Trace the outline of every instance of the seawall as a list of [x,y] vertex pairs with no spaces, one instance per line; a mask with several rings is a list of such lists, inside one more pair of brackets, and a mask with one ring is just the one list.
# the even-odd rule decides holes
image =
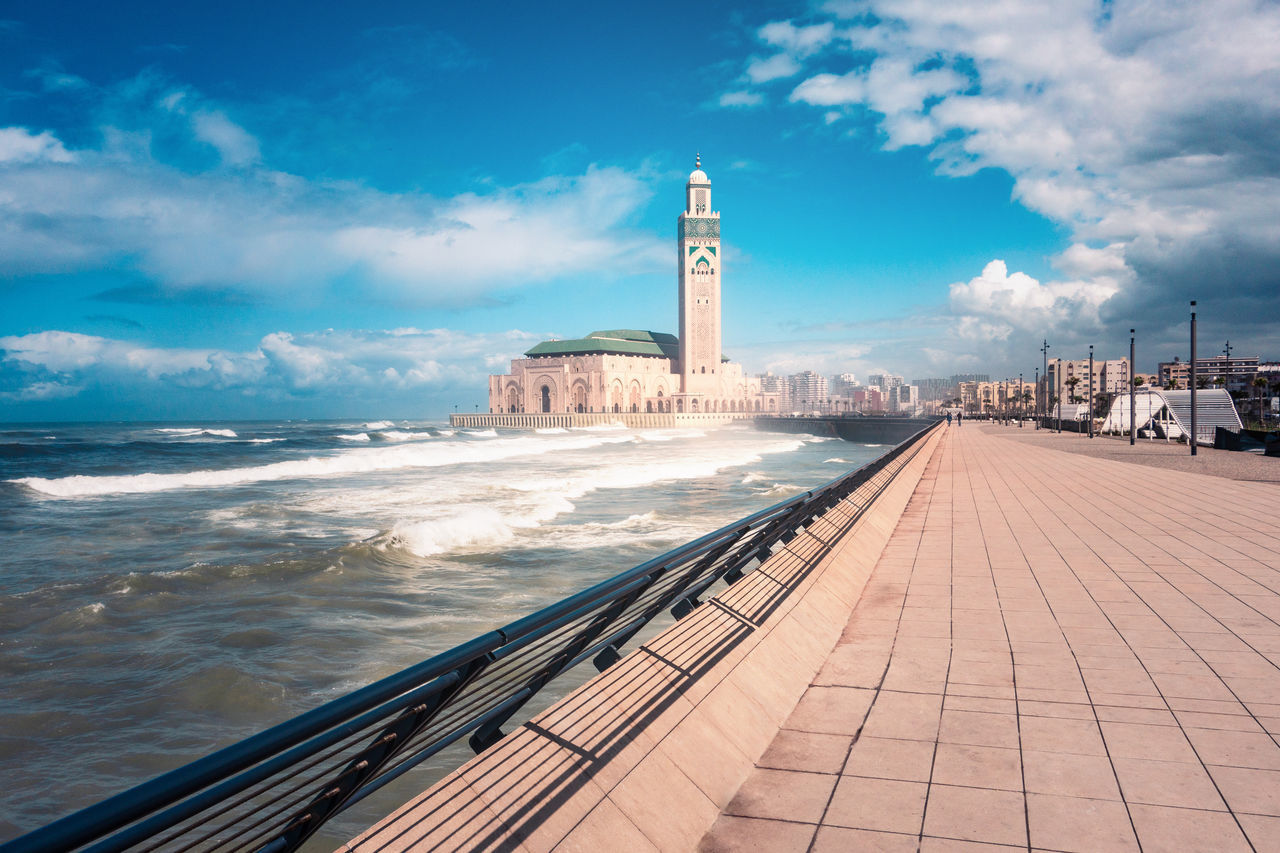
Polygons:
[[347,851],[503,849],[508,850],[693,849],[739,789],[834,647],[867,580],[942,436],[939,429],[824,515],[758,568],[546,711],[524,725],[346,846]]
[[859,417],[813,416],[790,417],[760,416],[753,422],[757,428],[773,432],[790,432],[832,436],[856,443],[897,444],[937,419],[931,418],[893,417]]

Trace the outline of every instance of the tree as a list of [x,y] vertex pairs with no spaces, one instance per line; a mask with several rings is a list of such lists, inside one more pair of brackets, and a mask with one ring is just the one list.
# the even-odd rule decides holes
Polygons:
[[1070,402],[1075,403],[1081,402],[1079,398],[1075,393],[1075,390],[1080,381],[1078,377],[1072,377],[1064,381],[1070,390],[1069,397]]
[[1144,377],[1140,376],[1135,376],[1133,380],[1133,385],[1136,389],[1142,387],[1145,383]]
[[1268,386],[1268,382],[1266,378],[1260,375],[1255,375],[1253,382],[1254,387],[1258,389],[1257,393],[1258,397],[1258,418],[1261,426],[1263,422],[1263,390]]

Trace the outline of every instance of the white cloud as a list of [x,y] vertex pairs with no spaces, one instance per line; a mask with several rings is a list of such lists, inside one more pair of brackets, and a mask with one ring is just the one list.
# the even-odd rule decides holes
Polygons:
[[192,115],[192,127],[196,138],[211,145],[218,150],[223,162],[239,166],[257,162],[260,158],[259,146],[256,139],[241,127],[230,120],[223,112],[216,110],[201,110]]
[[[1088,279],[1042,283],[1022,272],[1009,273],[1005,261],[997,259],[988,263],[980,275],[965,283],[957,282],[950,285],[950,308],[962,321],[961,335],[967,337],[982,334],[1001,339],[1007,338],[1014,328],[1037,330],[1074,324],[1083,329],[1095,328],[1099,321],[1098,308],[1117,292],[1116,274],[1123,272],[1112,267],[1108,271],[1102,264],[1104,254],[1079,247],[1074,258],[1074,270],[1093,270],[1098,273]],[[1001,321],[993,326],[984,319]]]
[[865,77],[856,71],[843,75],[821,73],[807,79],[798,85],[790,95],[790,101],[819,106],[833,106],[859,103],[866,97]]
[[0,127],[0,277],[109,268],[135,272],[154,283],[160,293],[193,288],[227,290],[270,298],[290,298],[340,282],[362,294],[412,304],[466,304],[495,291],[567,276],[620,275],[666,268],[667,253],[657,236],[626,227],[652,196],[645,171],[592,165],[581,172],[439,198],[420,191],[386,192],[352,182],[307,178],[269,168],[254,135],[199,92],[145,72],[96,95],[101,143],[71,150],[52,132]]
[[[1087,0],[1032,4],[1014,0],[958,0],[944,5],[921,0],[834,0],[824,5],[812,25],[839,24],[822,47],[839,44],[852,50],[846,54],[826,52],[820,62],[790,52],[807,67],[789,99],[823,109],[865,107],[877,121],[886,148],[925,146],[943,174],[961,175],[992,166],[1013,175],[1015,199],[1068,229],[1073,246],[1053,262],[1070,277],[1028,290],[1009,280],[987,290],[982,275],[952,294],[970,312],[990,311],[993,324],[1023,325],[1003,314],[1004,299],[1021,300],[1056,322],[1068,322],[1064,313],[1046,306],[1077,303],[1088,310],[1073,323],[1110,317],[1157,322],[1213,281],[1225,321],[1247,325],[1280,320],[1280,156],[1275,145],[1280,124],[1280,6],[1241,0],[1201,3],[1102,4]],[[777,21],[758,31],[760,45],[784,47],[795,27],[791,21]]]
[[155,161],[134,143],[113,136],[112,149],[69,152],[52,134],[31,135],[19,128],[0,129],[0,157],[16,164],[0,170],[0,275],[21,275],[126,265],[168,288],[232,288],[265,294],[310,289],[349,275],[366,290],[412,303],[464,303],[486,292],[594,270],[617,274],[661,268],[667,258],[656,236],[626,230],[624,223],[650,199],[650,187],[638,174],[616,167],[588,167],[587,172],[442,199],[414,193],[392,194],[353,184],[309,180],[256,166],[257,144],[212,113],[197,116],[205,140],[217,146],[223,161],[240,169],[190,172]]
[[9,165],[40,162],[65,163],[72,162],[73,158],[61,141],[48,131],[43,131],[37,134],[20,127],[0,128],[0,164]]
[[7,375],[20,377],[19,388],[2,393],[5,399],[27,402],[71,397],[94,384],[153,395],[167,388],[192,388],[237,391],[245,395],[284,399],[321,394],[340,400],[362,395],[455,386],[469,389],[482,388],[489,370],[500,369],[544,336],[516,330],[488,335],[444,330],[397,329],[378,331],[357,330],[304,333],[274,332],[263,337],[256,348],[245,351],[174,347],[151,347],[129,341],[57,330],[0,337],[0,369]]
[[802,57],[810,56],[831,43],[835,34],[834,23],[826,22],[805,26],[796,26],[790,20],[769,23],[759,29],[758,36],[765,43]]
[[760,105],[763,101],[763,96],[758,93],[743,90],[741,91],[734,91],[725,93],[720,96],[718,102],[720,107],[751,107]]
[[754,58],[748,62],[745,73],[750,82],[756,84],[793,76],[801,70],[801,64],[791,56],[785,53],[780,53],[766,58]]

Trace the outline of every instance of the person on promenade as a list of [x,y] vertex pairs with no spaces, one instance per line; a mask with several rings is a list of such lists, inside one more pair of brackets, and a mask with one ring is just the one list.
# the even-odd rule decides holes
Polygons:
[[949,410],[947,413],[947,422],[948,426],[950,426],[952,422],[952,414]]
[[957,423],[957,427],[962,426],[963,416],[963,412],[958,412],[956,416]]

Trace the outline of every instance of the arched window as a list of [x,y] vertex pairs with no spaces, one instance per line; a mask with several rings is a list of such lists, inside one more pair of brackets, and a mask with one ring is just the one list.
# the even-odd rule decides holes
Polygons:
[[548,385],[543,385],[540,390],[541,398],[541,412],[545,413],[549,413],[551,410],[550,389]]

